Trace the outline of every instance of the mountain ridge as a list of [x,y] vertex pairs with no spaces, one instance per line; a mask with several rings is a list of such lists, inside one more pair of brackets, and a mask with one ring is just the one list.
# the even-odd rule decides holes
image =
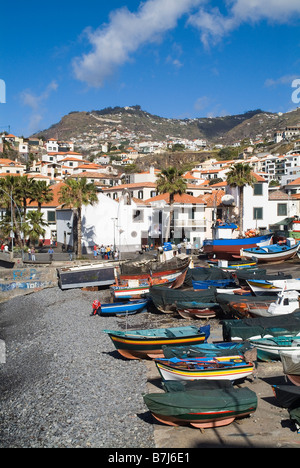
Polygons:
[[150,140],[155,141],[165,141],[172,138],[185,139],[205,139],[210,144],[221,143],[225,145],[229,145],[241,140],[273,137],[275,131],[290,125],[294,125],[300,123],[300,108],[284,113],[273,113],[264,111],[260,109],[253,110],[240,114],[216,117],[207,117],[188,119],[178,119],[161,117],[142,110],[139,105],[122,107],[108,107],[101,110],[83,111],[73,111],[62,117],[60,121],[54,124],[47,129],[38,132],[33,136],[42,136],[47,139],[54,138],[63,141],[67,141],[71,139],[78,140],[89,135],[98,136],[99,141],[109,134],[111,139],[123,136],[123,140],[134,141]]

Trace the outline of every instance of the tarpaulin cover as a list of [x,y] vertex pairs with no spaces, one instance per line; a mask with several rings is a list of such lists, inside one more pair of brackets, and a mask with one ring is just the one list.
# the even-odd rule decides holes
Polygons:
[[299,351],[288,352],[280,351],[280,358],[283,366],[283,370],[284,374],[299,375],[300,375],[300,349],[299,347]]
[[221,269],[216,267],[212,268],[208,267],[199,267],[195,268],[188,268],[185,279],[184,285],[187,287],[193,287],[193,281],[202,281],[209,280],[226,279],[231,278],[231,274]]
[[242,285],[246,284],[246,280],[256,279],[272,281],[274,280],[291,279],[293,275],[282,273],[284,272],[279,272],[275,274],[267,274],[265,269],[259,269],[252,269],[244,270],[246,269],[236,270],[235,274],[240,284]]
[[297,309],[296,311],[288,315],[268,317],[261,317],[238,320],[224,320],[221,322],[222,326],[223,338],[224,341],[231,341],[234,336],[244,340],[257,335],[262,337],[267,334],[274,336],[280,336],[288,334],[296,334],[300,333],[300,309]]
[[196,357],[213,356],[227,356],[235,354],[242,355],[252,347],[250,343],[251,342],[233,343],[228,342],[223,345],[217,345],[206,343],[202,345],[181,346],[174,348],[170,345],[166,345],[162,347],[163,353],[165,357],[169,359],[173,357],[182,358]]
[[160,262],[154,259],[154,260],[129,261],[122,264],[120,266],[121,275],[130,275],[146,274],[154,272],[161,272],[169,270],[178,269],[182,270],[188,267],[191,258],[184,256],[185,257],[177,256],[165,262]]
[[216,293],[216,299],[225,314],[228,314],[232,312],[232,311],[230,307],[230,302],[238,303],[257,302],[273,302],[277,299],[275,298],[274,300],[274,295],[264,295],[262,301],[262,297],[258,296],[246,296],[234,294],[218,293]]
[[159,307],[164,308],[169,305],[174,305],[178,302],[190,302],[196,301],[204,303],[213,302],[215,304],[216,300],[215,296],[216,288],[213,287],[209,289],[205,290],[200,290],[196,291],[192,290],[176,289],[169,288],[165,286],[155,285],[149,288],[149,294],[155,306],[159,308]]
[[285,408],[291,408],[300,407],[300,387],[292,385],[274,385],[273,388],[275,392],[277,400],[280,406],[284,407]]
[[257,397],[254,392],[247,388],[226,388],[222,389],[204,389],[203,391],[195,390],[173,392],[161,393],[154,393],[143,396],[145,403],[151,412],[167,416],[177,416],[184,415],[188,413],[199,413],[209,411],[224,410],[241,412],[246,411],[250,408],[256,408],[257,404]]
[[162,381],[162,386],[165,392],[174,392],[196,390],[207,390],[212,389],[210,390],[229,388],[233,388],[233,383],[229,380],[218,380],[203,379],[199,380],[184,380],[180,381],[176,380],[166,380]]

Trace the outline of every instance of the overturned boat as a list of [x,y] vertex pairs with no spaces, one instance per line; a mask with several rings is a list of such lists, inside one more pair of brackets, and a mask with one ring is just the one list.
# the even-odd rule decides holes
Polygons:
[[211,428],[223,426],[230,424],[237,418],[245,417],[256,411],[257,405],[257,397],[254,391],[247,388],[234,388],[230,382],[212,381],[208,383],[203,381],[199,382],[193,382],[176,382],[177,387],[173,387],[175,382],[164,382],[165,393],[151,393],[143,396],[145,404],[156,420],[170,426],[176,426],[189,424],[193,427],[198,428]]

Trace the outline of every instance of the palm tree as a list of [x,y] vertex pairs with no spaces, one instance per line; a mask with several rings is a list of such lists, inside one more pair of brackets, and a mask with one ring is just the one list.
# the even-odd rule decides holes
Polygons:
[[28,176],[22,176],[19,178],[18,189],[19,196],[22,200],[24,217],[26,217],[27,205],[27,200],[31,198],[34,192],[36,181],[27,177]]
[[169,167],[161,171],[158,177],[156,184],[157,191],[162,194],[163,193],[168,193],[170,197],[169,196],[170,210],[170,214],[168,222],[168,227],[165,240],[168,241],[170,236],[170,232],[171,220],[173,220],[173,216],[174,208],[173,209],[174,202],[174,198],[176,194],[183,195],[186,191],[187,185],[186,181],[182,178],[183,172],[174,167]]
[[232,166],[230,170],[227,174],[227,178],[226,180],[228,185],[232,187],[239,187],[239,219],[240,233],[244,232],[243,231],[243,219],[244,197],[244,187],[247,185],[253,186],[256,180],[252,173],[252,169],[250,165],[246,163],[237,163]]
[[45,234],[45,230],[44,227],[48,226],[48,223],[44,221],[43,215],[44,214],[37,210],[32,210],[27,213],[26,219],[26,223],[24,226],[24,234],[29,237],[31,243],[34,244],[41,238],[43,238]]
[[30,196],[30,203],[35,200],[38,204],[38,211],[41,212],[41,208],[42,204],[49,203],[53,200],[53,193],[51,189],[48,184],[44,181],[34,181],[34,183],[32,187],[32,192]]
[[10,212],[12,224],[11,228],[15,236],[15,241],[17,245],[21,246],[21,235],[20,220],[21,213],[18,205],[21,205],[21,202],[19,190],[19,181],[20,177],[9,175],[0,180],[0,191],[2,199],[3,206],[7,209],[7,212]]
[[65,181],[65,185],[61,188],[60,193],[59,202],[66,206],[70,205],[73,209],[76,220],[76,233],[75,240],[74,244],[78,244],[74,246],[77,253],[80,258],[82,254],[82,246],[81,242],[82,236],[81,215],[83,206],[92,205],[98,201],[97,192],[95,185],[91,183],[87,183],[87,179],[83,178],[78,180],[70,179],[70,178]]

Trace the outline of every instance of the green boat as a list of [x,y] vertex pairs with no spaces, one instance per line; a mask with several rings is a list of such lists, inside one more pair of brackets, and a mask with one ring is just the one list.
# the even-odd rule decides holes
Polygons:
[[234,387],[226,384],[222,385],[217,381],[215,386],[212,381],[208,386],[205,381],[202,387],[199,382],[197,386],[183,387],[184,389],[167,387],[167,393],[152,393],[143,396],[145,404],[154,417],[159,421],[165,424],[173,426],[185,425],[189,424],[193,427],[200,428],[218,427],[230,424],[237,418],[248,416],[256,410],[257,406],[257,397],[254,391],[247,388],[242,388]]
[[170,328],[148,329],[122,331],[108,330],[104,330],[102,331],[108,334],[119,353],[123,356],[130,359],[149,358],[163,357],[162,346],[167,345],[177,346],[188,345],[203,343],[206,341],[210,333],[210,325],[199,328],[195,326],[176,327]]

